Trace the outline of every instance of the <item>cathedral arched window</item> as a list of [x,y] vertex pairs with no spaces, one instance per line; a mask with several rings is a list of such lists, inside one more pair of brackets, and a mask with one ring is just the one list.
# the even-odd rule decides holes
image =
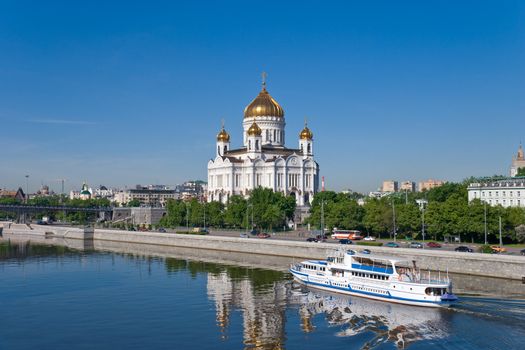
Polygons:
[[217,154],[221,155],[220,154],[220,146],[217,146]]
[[259,140],[256,140],[255,143],[255,150],[259,150]]
[[301,143],[300,148],[301,153],[303,153],[303,143],[302,145]]
[[273,131],[273,139],[276,140],[277,139],[276,134],[277,134],[275,128]]
[[223,155],[224,154],[227,152],[227,147],[225,144],[224,149]]
[[248,150],[251,150],[251,140],[249,140],[248,143]]
[[308,143],[307,148],[307,153],[311,153],[311,145],[312,144]]

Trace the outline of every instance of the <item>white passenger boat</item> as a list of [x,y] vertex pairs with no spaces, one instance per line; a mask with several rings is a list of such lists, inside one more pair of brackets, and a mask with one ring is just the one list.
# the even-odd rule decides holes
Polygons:
[[420,271],[416,266],[416,262],[390,257],[358,253],[353,250],[345,250],[339,249],[329,256],[326,261],[318,260],[308,260],[291,266],[289,270],[297,281],[306,285],[317,288],[346,294],[360,296],[378,300],[411,305],[431,307],[439,307],[448,306],[457,303],[458,299],[452,292],[452,284],[446,273],[443,279],[440,272],[438,277]]

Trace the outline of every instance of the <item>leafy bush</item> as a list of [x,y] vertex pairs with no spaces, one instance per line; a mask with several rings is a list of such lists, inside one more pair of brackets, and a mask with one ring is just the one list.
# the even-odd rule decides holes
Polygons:
[[484,253],[493,253],[493,251],[489,244],[480,246],[479,251],[479,252]]

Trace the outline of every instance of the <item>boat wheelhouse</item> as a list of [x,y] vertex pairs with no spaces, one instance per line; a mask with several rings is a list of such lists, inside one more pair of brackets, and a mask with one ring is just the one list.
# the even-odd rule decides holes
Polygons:
[[308,260],[291,266],[289,270],[297,281],[316,288],[333,291],[346,294],[362,296],[374,299],[412,305],[433,307],[448,306],[456,303],[458,299],[452,292],[452,284],[447,273],[442,279],[440,273],[437,277],[420,271],[415,260],[405,260],[394,257],[378,256],[371,254],[362,254],[352,250],[345,250],[341,249],[330,254],[326,260]]

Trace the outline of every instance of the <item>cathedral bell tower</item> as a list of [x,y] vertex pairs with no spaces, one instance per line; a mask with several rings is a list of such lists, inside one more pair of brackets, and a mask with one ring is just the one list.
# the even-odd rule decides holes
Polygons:
[[302,131],[300,132],[299,137],[299,146],[302,155],[308,157],[313,156],[313,134],[309,128],[307,127],[307,123],[305,119],[305,125]]
[[261,156],[262,140],[262,131],[258,124],[254,121],[250,127],[247,132],[247,153],[251,158],[255,158]]
[[221,131],[217,134],[216,155],[217,156],[224,156],[226,153],[230,148],[230,136],[226,131],[224,127],[224,123],[223,121]]

